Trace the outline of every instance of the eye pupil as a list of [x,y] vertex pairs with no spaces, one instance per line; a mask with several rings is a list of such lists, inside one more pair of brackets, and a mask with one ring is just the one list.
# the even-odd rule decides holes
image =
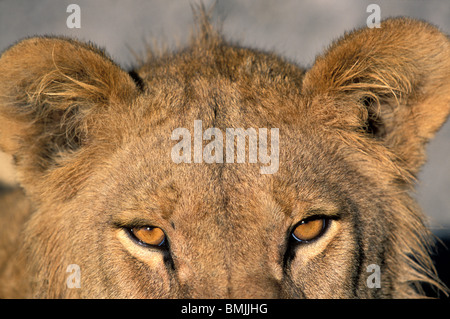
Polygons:
[[322,234],[324,230],[326,225],[326,220],[323,218],[319,218],[321,219],[305,220],[301,221],[295,228],[292,235],[297,241],[302,242],[308,242],[317,238]]
[[132,228],[131,231],[133,234],[141,243],[152,246],[161,246],[164,244],[165,240],[165,235],[162,229],[158,227],[156,227],[144,226],[146,227]]

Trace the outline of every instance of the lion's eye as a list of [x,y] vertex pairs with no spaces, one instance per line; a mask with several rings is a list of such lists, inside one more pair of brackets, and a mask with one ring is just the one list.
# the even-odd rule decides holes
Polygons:
[[308,242],[313,240],[321,236],[324,232],[327,226],[328,220],[324,218],[316,218],[318,219],[303,220],[297,224],[292,233],[292,236],[299,242]]
[[145,226],[143,227],[138,227],[132,228],[129,230],[132,235],[139,241],[139,243],[150,246],[162,246],[165,242],[165,237],[166,237],[164,232],[161,228],[157,227]]

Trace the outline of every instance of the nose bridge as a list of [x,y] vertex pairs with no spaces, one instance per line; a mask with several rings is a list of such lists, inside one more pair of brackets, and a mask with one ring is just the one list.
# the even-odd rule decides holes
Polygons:
[[261,250],[262,244],[257,245],[257,234],[252,234],[247,230],[229,225],[224,228],[216,225],[208,230],[219,236],[201,236],[189,245],[189,249],[184,249],[178,253],[174,261],[182,297],[195,298],[276,298],[280,296],[280,273],[277,265],[268,255],[268,249]]
[[177,260],[176,264],[178,280],[182,297],[196,298],[276,298],[280,296],[280,282],[268,263],[264,259],[263,254],[256,259],[254,255],[249,255],[247,259],[241,251],[232,252],[229,256],[225,256],[225,251],[216,246],[216,250],[203,250],[199,253],[195,254],[195,258]]
[[229,292],[230,298],[278,298],[281,292],[280,288],[280,284],[282,277],[281,267],[270,258],[268,249],[260,245],[253,244],[251,240],[246,240],[247,245],[235,245],[231,260],[229,271]]
[[208,245],[197,246],[174,258],[177,279],[180,287],[180,297],[195,298],[227,298],[229,282],[229,266],[226,260],[224,250],[217,246],[206,244]]
[[[215,183],[202,183],[205,192],[187,193],[185,207],[189,208],[182,215],[184,220],[189,216],[189,223],[183,223],[179,240],[185,244],[176,247],[174,261],[180,289],[180,297],[197,298],[277,298],[280,294],[280,284],[282,273],[274,260],[277,253],[268,240],[270,238],[272,218],[266,216],[261,200],[254,191],[255,181],[262,185],[258,189],[265,189],[268,184],[254,179],[244,170],[252,168],[232,168],[217,167],[221,173],[214,172]],[[236,182],[224,184],[220,182],[225,177]],[[212,177],[203,173],[206,179]]]

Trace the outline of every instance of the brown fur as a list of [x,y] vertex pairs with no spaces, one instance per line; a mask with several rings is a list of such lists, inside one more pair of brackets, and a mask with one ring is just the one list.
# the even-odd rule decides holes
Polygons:
[[[273,55],[227,43],[203,17],[200,33],[186,49],[173,53],[153,54],[130,74],[112,62],[103,51],[91,45],[63,38],[40,37],[23,40],[4,52],[0,59],[0,149],[13,156],[22,188],[5,192],[1,200],[0,297],[232,298],[398,298],[418,296],[417,282],[426,281],[444,289],[437,279],[427,250],[432,241],[421,212],[410,195],[415,177],[425,160],[424,147],[450,113],[450,43],[448,38],[428,23],[402,18],[383,21],[381,29],[363,29],[351,32],[332,44],[308,71]],[[174,164],[169,153],[176,141],[170,140],[171,132],[180,126],[193,131],[193,120],[203,120],[203,128],[280,128],[280,168],[274,175],[261,175],[258,164]],[[292,247],[288,239],[291,228],[306,216],[317,214],[333,216],[331,226],[316,242]],[[123,236],[122,226],[138,222],[164,229],[170,244],[169,252],[140,247]],[[68,264],[81,266],[81,288],[69,289],[66,284]],[[367,268],[371,263],[381,266],[381,288],[367,288]]]

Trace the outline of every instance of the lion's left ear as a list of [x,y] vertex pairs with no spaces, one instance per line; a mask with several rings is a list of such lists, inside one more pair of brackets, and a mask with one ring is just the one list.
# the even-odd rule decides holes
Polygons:
[[102,132],[100,124],[107,114],[114,113],[114,105],[128,107],[137,94],[138,90],[131,76],[108,58],[104,52],[89,44],[63,38],[39,37],[24,40],[5,51],[0,58],[0,149],[14,156],[20,181],[25,188],[33,187],[42,181],[44,174],[61,158],[79,149],[89,141],[95,140],[95,132]]
[[318,57],[314,65],[305,75],[303,89],[305,95],[313,101],[331,101],[336,112],[336,121],[347,127],[354,125],[358,130],[364,129],[367,135],[380,141],[396,155],[400,164],[411,173],[415,175],[425,160],[424,146],[443,124],[450,113],[450,39],[431,24],[406,18],[384,20],[379,29],[361,29],[348,34],[333,44],[323,56]]

